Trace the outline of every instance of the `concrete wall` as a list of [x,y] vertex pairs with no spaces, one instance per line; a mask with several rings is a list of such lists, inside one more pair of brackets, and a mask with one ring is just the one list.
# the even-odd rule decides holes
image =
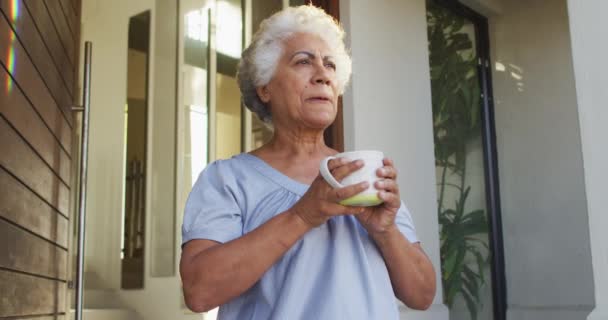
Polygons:
[[532,319],[585,319],[594,303],[585,185],[578,119],[566,1],[512,0],[502,2],[502,14],[490,18],[492,52],[496,124],[508,297],[508,318],[521,320]]
[[[342,0],[340,4],[340,18],[348,34],[347,45],[352,48],[353,72],[352,82],[344,96],[345,150],[375,149],[384,151],[387,156],[393,158],[400,173],[398,180],[402,197],[412,213],[422,245],[431,258],[436,270],[440,270],[439,259],[439,247],[434,168],[430,82],[426,32],[426,12],[424,0],[405,1],[395,0],[369,1],[361,0]],[[442,291],[440,286],[431,310],[424,313],[402,310],[402,317],[409,319],[447,319],[447,310],[442,304]],[[437,282],[441,284],[438,272]]]
[[595,308],[587,319],[592,320],[604,320],[608,318],[608,234],[605,229],[608,224],[608,216],[606,208],[606,181],[608,181],[608,149],[607,145],[608,129],[608,108],[606,108],[608,99],[608,64],[606,60],[608,53],[608,43],[603,40],[606,36],[606,26],[605,15],[608,10],[608,2],[601,0],[586,1],[568,0],[568,8],[575,74],[584,168],[585,185],[586,189],[593,268],[595,303]]

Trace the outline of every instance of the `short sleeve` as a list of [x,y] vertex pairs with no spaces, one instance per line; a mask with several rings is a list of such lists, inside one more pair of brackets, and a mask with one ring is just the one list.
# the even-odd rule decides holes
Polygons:
[[396,219],[396,223],[401,233],[412,243],[419,242],[413,220],[409,211],[403,202],[402,202],[397,214]]
[[193,239],[205,239],[224,243],[242,236],[243,230],[241,211],[237,200],[235,176],[228,164],[217,161],[209,165],[199,176],[186,202],[182,230],[182,245]]

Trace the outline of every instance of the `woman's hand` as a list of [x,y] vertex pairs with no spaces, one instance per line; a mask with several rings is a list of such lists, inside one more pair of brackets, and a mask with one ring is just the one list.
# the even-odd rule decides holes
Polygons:
[[357,214],[356,217],[372,237],[381,235],[387,233],[391,229],[396,227],[395,221],[398,210],[401,205],[399,187],[396,181],[397,173],[392,160],[385,158],[383,161],[384,167],[378,169],[377,174],[381,179],[375,183],[375,188],[379,191],[378,196],[385,202],[377,206],[369,207],[365,207],[363,211]]
[[[368,182],[364,182],[337,189],[332,188],[320,174],[313,182],[308,190],[298,202],[289,210],[297,215],[305,222],[312,227],[318,227],[334,216],[349,214],[355,214],[363,212],[364,208],[340,205],[339,202],[355,195],[363,191],[369,187]],[[339,181],[353,172],[359,169],[363,166],[363,161],[359,160],[350,162],[342,158],[333,159],[328,162],[328,168],[334,177]]]

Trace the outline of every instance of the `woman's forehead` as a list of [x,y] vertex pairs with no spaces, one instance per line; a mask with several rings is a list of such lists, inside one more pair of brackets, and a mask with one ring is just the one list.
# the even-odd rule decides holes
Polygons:
[[312,54],[315,56],[319,55],[323,57],[329,56],[333,56],[333,51],[325,41],[319,36],[314,34],[304,33],[297,33],[292,36],[286,39],[284,44],[285,46],[285,53],[290,57],[298,53],[306,54],[307,53]]

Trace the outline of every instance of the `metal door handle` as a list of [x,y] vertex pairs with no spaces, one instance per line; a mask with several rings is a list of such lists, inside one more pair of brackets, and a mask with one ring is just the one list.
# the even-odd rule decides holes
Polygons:
[[87,163],[88,159],[89,116],[90,108],[91,64],[92,52],[92,44],[89,40],[85,42],[83,101],[82,106],[76,106],[71,109],[82,113],[81,144],[79,182],[78,207],[78,233],[77,260],[76,301],[76,311],[75,320],[82,320],[84,285],[83,287],[84,269],[85,224],[86,220]]

